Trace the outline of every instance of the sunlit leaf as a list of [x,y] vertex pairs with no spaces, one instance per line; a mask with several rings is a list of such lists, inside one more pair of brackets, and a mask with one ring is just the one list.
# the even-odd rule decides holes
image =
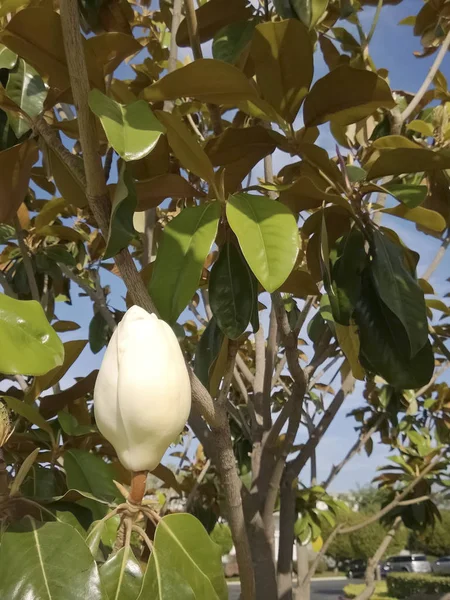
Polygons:
[[382,209],[382,212],[412,221],[425,228],[438,232],[442,232],[446,227],[446,221],[439,213],[419,206],[415,208],[410,208],[403,204],[390,208]]
[[198,287],[204,262],[216,235],[220,212],[220,205],[218,201],[194,207],[185,208],[165,227],[161,246],[158,252],[149,288],[150,293],[162,317],[170,323],[176,321],[181,312],[187,305]]
[[129,547],[123,547],[116,554],[112,554],[110,558],[101,566],[99,571],[102,584],[110,600],[136,600],[140,592],[142,581],[142,572],[138,561]]
[[154,115],[147,102],[139,100],[127,105],[119,104],[98,90],[91,90],[89,97],[89,105],[91,109],[100,119],[110,144],[123,159],[127,161],[140,159],[150,153],[155,146],[164,129],[159,120]]
[[64,349],[61,341],[48,322],[42,307],[38,302],[17,300],[0,293],[0,333],[4,350],[0,356],[0,372],[7,374],[41,375],[62,364],[64,357]]
[[226,213],[229,224],[237,237],[244,256],[251,269],[261,284],[267,291],[272,292],[279,288],[288,277],[294,266],[298,251],[298,231],[296,222],[294,217],[288,208],[282,204],[264,196],[257,196],[243,193],[230,196],[228,200]]

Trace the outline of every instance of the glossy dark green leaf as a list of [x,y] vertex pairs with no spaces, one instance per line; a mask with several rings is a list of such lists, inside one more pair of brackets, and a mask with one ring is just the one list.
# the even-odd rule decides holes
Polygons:
[[107,345],[109,340],[111,331],[108,324],[105,320],[100,312],[97,312],[94,316],[90,322],[89,327],[89,342],[90,348],[93,354],[97,354],[101,349]]
[[65,410],[58,412],[58,420],[61,427],[64,432],[68,435],[72,436],[76,436],[85,435],[97,431],[96,427],[89,425],[80,425],[75,416]]
[[399,184],[391,183],[387,183],[382,186],[391,195],[404,204],[409,208],[415,208],[421,205],[425,201],[428,191],[427,186],[423,185]]
[[[114,500],[118,495],[117,489],[113,482],[114,475],[111,465],[107,464],[101,457],[84,450],[74,448],[64,452],[64,467],[66,472],[68,488],[88,493],[97,498],[108,501]],[[102,518],[105,513],[105,509],[104,505],[89,499],[80,501],[82,505],[87,507],[93,512],[94,518]]]
[[370,273],[366,270],[363,274],[361,294],[355,310],[355,320],[358,327],[360,342],[360,359],[363,366],[368,370],[380,375],[391,385],[400,389],[413,389],[426,385],[432,376],[434,368],[434,358],[432,348],[428,340],[417,354],[411,360],[409,342],[404,329],[401,323],[392,311],[382,302],[372,281]]
[[197,376],[204,385],[209,389],[209,381],[212,367],[218,356],[224,340],[224,335],[217,323],[214,316],[209,322],[202,335],[199,341],[196,349],[194,371]]
[[126,164],[123,163],[120,170],[118,183],[114,189],[114,193],[112,201],[112,209],[106,249],[105,248],[104,258],[110,258],[114,256],[121,250],[127,246],[136,234],[133,223],[133,218],[134,212],[137,206],[137,198],[134,183],[126,168]]
[[413,358],[426,343],[428,338],[428,327],[425,304],[424,295],[416,279],[406,265],[404,250],[387,235],[374,229],[373,233],[374,255],[371,264],[371,270],[379,297],[389,310],[395,314],[403,326],[409,341],[409,357]]
[[[43,111],[44,102],[47,96],[47,90],[42,79],[36,70],[20,58],[15,66],[10,72],[6,88],[6,92],[9,97],[25,114],[34,119]],[[9,118],[9,122],[16,136],[19,138],[30,130],[30,126],[26,120],[10,113]]]
[[221,60],[232,64],[236,64],[241,56],[241,54],[249,43],[252,37],[255,28],[258,23],[257,19],[239,22],[228,25],[219,31],[214,38],[212,46],[213,59]]
[[109,600],[136,600],[139,595],[142,583],[142,573],[140,565],[130,548],[121,548],[117,553],[112,555],[100,568],[99,572],[101,581]]
[[138,100],[126,105],[120,104],[98,90],[91,90],[89,97],[89,105],[92,111],[99,117],[109,142],[119,155],[126,161],[141,159],[152,151],[165,129],[144,100]]
[[243,254],[249,266],[260,283],[268,292],[272,292],[279,288],[288,277],[294,266],[298,251],[298,232],[296,220],[288,207],[267,197],[240,193],[230,196],[227,203],[226,214],[230,226],[236,235]]
[[204,262],[216,235],[219,220],[220,210],[219,201],[194,207],[185,208],[165,227],[161,246],[158,251],[149,288],[150,293],[162,318],[171,323],[176,321],[182,311],[187,305],[198,287]]
[[63,363],[64,355],[63,343],[48,322],[42,307],[38,302],[17,300],[0,293],[0,334],[3,350],[0,355],[0,372],[6,374],[42,375]]
[[0,549],[0,598],[7,600],[79,600],[83,598],[91,600],[104,600],[98,571],[92,555],[80,535],[72,526],[59,522],[38,523],[29,517],[11,527],[3,534]]
[[[228,593],[222,566],[220,547],[214,543],[199,521],[191,515],[178,513],[166,516],[158,524],[155,535],[154,546],[156,557],[156,563],[146,572],[140,600],[170,600],[166,589],[172,581],[173,598],[194,598],[198,600],[228,600]],[[193,590],[193,595],[186,593],[189,588]],[[153,581],[156,573],[158,584]],[[161,594],[161,589],[165,589],[165,595]]]
[[239,250],[233,243],[228,242],[221,248],[219,256],[211,270],[209,282],[209,297],[212,311],[220,328],[226,336],[232,339],[237,339],[246,329],[251,318],[254,304],[254,291],[245,260]]
[[349,233],[337,241],[334,247],[331,251],[331,290],[327,290],[331,305],[334,319],[341,325],[349,325],[353,311],[360,294],[361,282],[361,274],[367,261],[367,256],[364,248],[365,240],[363,234],[354,226]]

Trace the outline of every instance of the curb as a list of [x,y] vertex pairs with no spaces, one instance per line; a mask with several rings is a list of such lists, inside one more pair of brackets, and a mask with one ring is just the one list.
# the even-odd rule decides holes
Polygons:
[[[347,579],[346,577],[342,576],[338,576],[336,577],[329,577],[313,578],[311,581],[312,585],[315,582],[337,581],[346,581]],[[237,581],[231,581],[226,583],[229,586],[239,586],[241,582]]]

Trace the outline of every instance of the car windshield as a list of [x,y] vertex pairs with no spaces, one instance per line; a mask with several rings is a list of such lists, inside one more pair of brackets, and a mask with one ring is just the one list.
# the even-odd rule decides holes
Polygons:
[[425,555],[416,555],[418,556],[413,556],[412,559],[414,561],[425,561],[427,560]]

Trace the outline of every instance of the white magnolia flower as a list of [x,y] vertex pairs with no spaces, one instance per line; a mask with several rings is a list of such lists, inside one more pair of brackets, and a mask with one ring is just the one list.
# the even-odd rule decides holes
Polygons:
[[190,412],[191,404],[191,392],[189,376],[177,338],[168,324],[141,308],[134,306],[128,310],[112,336],[104,357],[97,379],[94,392],[94,409],[97,426],[104,437],[113,445],[122,464],[131,471],[153,470],[159,463],[167,448],[177,437],[183,429]]

